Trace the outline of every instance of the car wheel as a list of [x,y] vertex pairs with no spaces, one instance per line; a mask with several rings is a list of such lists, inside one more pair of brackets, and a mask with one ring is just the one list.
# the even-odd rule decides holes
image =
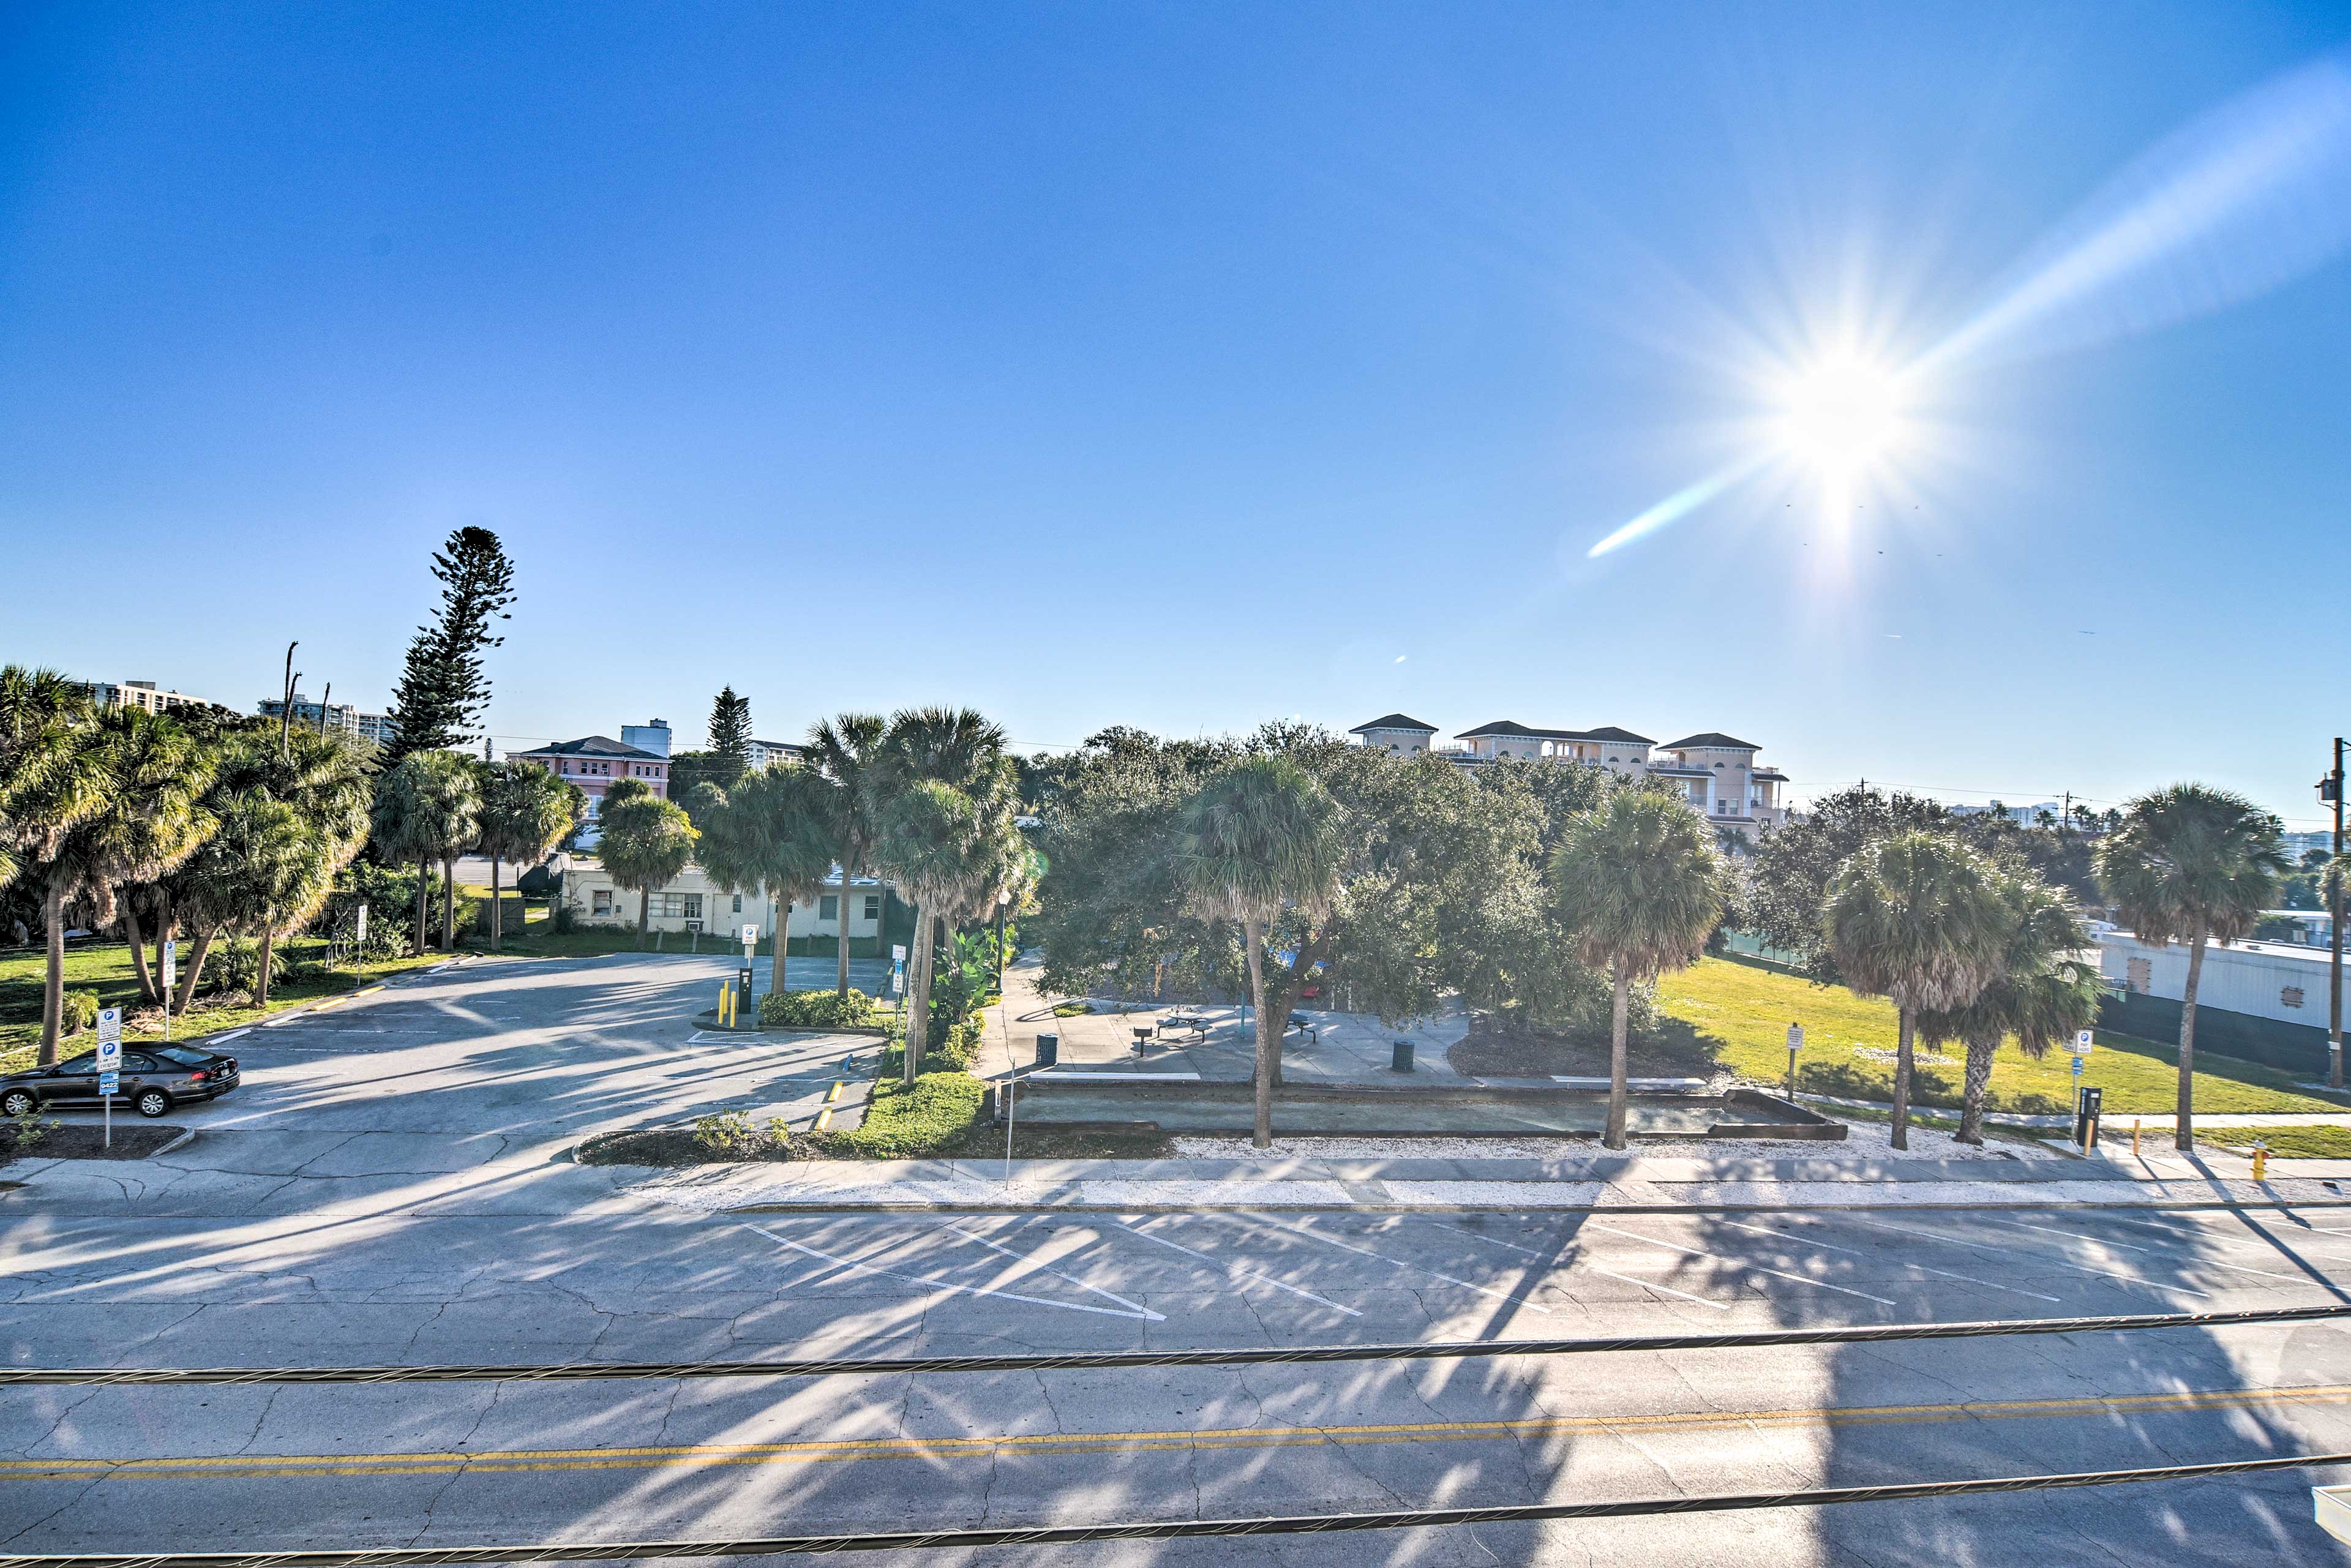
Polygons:
[[149,1088],[137,1094],[134,1103],[139,1114],[151,1119],[163,1117],[172,1108],[171,1097],[161,1089]]
[[0,1096],[0,1113],[12,1118],[31,1114],[37,1107],[37,1098],[31,1092],[20,1089],[8,1092],[5,1096]]

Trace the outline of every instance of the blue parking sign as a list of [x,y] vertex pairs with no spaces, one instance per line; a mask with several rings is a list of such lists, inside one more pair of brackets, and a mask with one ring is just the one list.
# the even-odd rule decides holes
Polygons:
[[99,1092],[103,1095],[111,1096],[119,1092],[120,1076],[118,1071],[103,1071],[99,1075]]

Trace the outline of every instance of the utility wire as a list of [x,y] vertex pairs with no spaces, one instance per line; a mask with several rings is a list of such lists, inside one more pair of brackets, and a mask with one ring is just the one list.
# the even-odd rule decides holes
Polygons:
[[357,1384],[788,1377],[1443,1360],[1766,1347],[2216,1327],[2351,1319],[2351,1305],[2331,1304],[2223,1312],[2001,1320],[1577,1338],[967,1355],[811,1358],[796,1360],[266,1368],[80,1368],[0,1367],[0,1385],[125,1385]]
[[1019,1527],[704,1540],[218,1553],[0,1555],[0,1568],[420,1568],[423,1565],[831,1553],[1078,1543],[1102,1541],[1304,1534],[1584,1519],[1616,1519],[1921,1500],[2183,1480],[2351,1464],[2351,1452],[2336,1451],[2158,1467],[1765,1492],[1347,1513],[1122,1521],[1089,1525]]

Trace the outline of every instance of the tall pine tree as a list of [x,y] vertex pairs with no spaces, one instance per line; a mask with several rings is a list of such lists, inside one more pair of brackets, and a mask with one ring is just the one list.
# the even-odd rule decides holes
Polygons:
[[507,607],[513,602],[512,568],[496,535],[484,528],[469,527],[455,530],[434,558],[433,574],[442,582],[441,607],[434,623],[420,628],[408,651],[403,674],[394,695],[393,734],[388,747],[388,765],[420,752],[451,748],[465,743],[490,697],[490,685],[484,670],[483,651],[503,644],[503,635],[493,635],[492,622],[507,620]]
[[736,693],[729,684],[716,696],[709,722],[707,748],[717,759],[716,770],[725,787],[733,788],[749,769],[752,728],[748,699]]

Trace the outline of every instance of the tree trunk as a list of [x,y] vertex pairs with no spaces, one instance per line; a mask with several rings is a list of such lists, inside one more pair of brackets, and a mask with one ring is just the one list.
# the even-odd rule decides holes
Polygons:
[[771,994],[780,997],[787,992],[787,951],[789,941],[789,922],[791,902],[789,896],[771,892],[769,895],[774,927],[770,988]]
[[2208,939],[2206,925],[2199,922],[2193,932],[2184,992],[2179,1040],[2175,1139],[2176,1148],[2182,1153],[2194,1152],[2193,1116],[2194,1026],[2201,968]]
[[[157,978],[148,967],[145,946],[134,905],[127,893],[120,899],[121,925],[129,946],[130,955],[138,981],[141,1002],[155,1003],[161,999]],[[157,960],[160,965],[162,937],[159,931],[157,944]]]
[[933,956],[935,945],[932,921],[925,916],[917,904],[914,946],[905,1006],[905,1024],[902,1070],[903,1082],[910,1087],[915,1083],[925,1042]]
[[1627,961],[1621,956],[1614,962],[1610,1090],[1604,1147],[1622,1151],[1627,1145],[1626,1126],[1628,1113],[1628,1026],[1630,976]]
[[420,858],[415,908],[415,925],[414,952],[421,956],[427,949],[427,902],[430,881],[430,858]]
[[502,925],[502,913],[500,898],[502,857],[495,853],[492,857],[493,868],[490,948],[494,954],[501,950]]
[[262,932],[256,997],[256,1007],[266,1010],[272,975],[274,941],[274,911],[266,913]]
[[1981,1129],[1985,1098],[1999,1041],[1970,1039],[1966,1043],[1963,1108],[1957,1137],[1960,1142],[1981,1147],[1983,1141]]
[[640,948],[643,948],[649,931],[649,889],[640,889],[640,917],[638,932]]
[[36,1064],[46,1067],[55,1064],[58,1058],[58,1040],[61,1022],[63,983],[64,930],[62,889],[54,883],[45,893],[43,909],[46,935],[46,966],[43,992],[42,1033]]
[[454,885],[454,858],[444,858],[443,862],[444,880],[444,904],[441,922],[441,946],[444,952],[454,950],[455,919]]
[[193,944],[189,962],[181,981],[179,995],[174,1009],[175,1013],[184,1015],[188,1009],[214,936],[214,930],[207,925],[197,932]]
[[[847,911],[853,865],[853,848],[845,851],[841,867],[841,891],[836,906],[838,915],[837,956],[837,995],[845,997],[849,988],[850,960],[846,936],[848,925]],[[819,912],[821,906],[820,890],[819,895]]]
[[1257,1052],[1254,1097],[1253,1145],[1260,1150],[1270,1147],[1270,1113],[1274,1063],[1268,1039],[1269,1014],[1266,1006],[1259,923],[1253,921],[1243,921],[1243,935],[1257,1023]]
[[1914,1010],[1907,1005],[1899,1009],[1897,1049],[1893,1096],[1890,1144],[1894,1149],[1907,1151],[1909,1092],[1913,1064],[1916,1019]]

